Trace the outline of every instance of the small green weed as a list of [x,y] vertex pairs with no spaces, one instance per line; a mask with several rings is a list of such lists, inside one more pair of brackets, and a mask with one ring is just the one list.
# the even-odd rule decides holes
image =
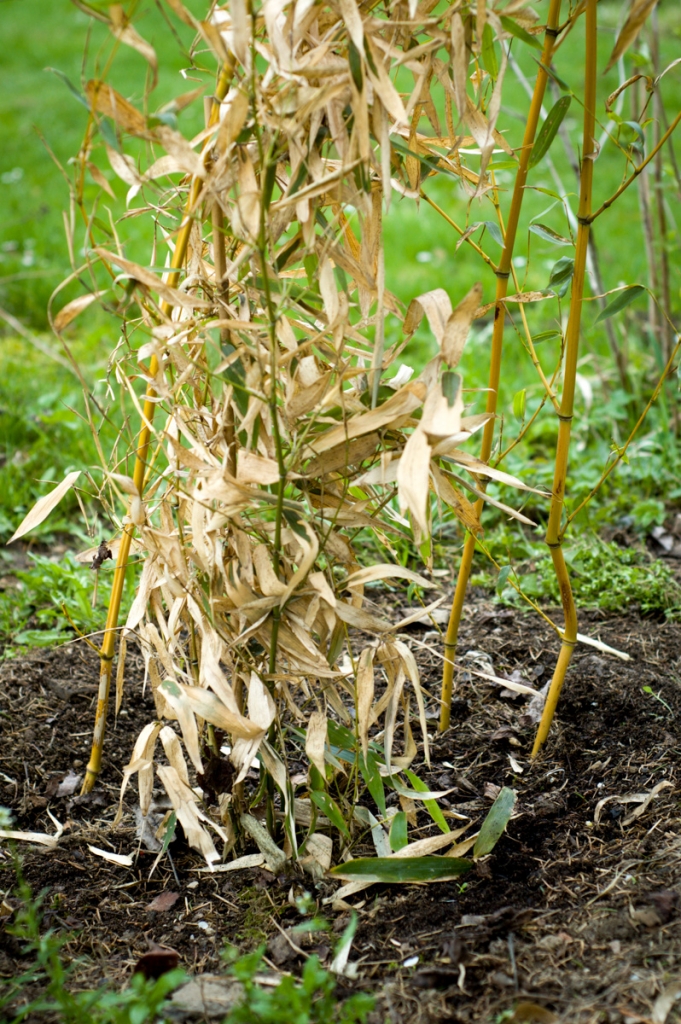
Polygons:
[[244,997],[242,1003],[230,1011],[223,1024],[363,1024],[374,1005],[373,997],[364,993],[358,993],[340,1003],[335,992],[336,982],[332,974],[322,967],[317,956],[313,955],[306,960],[300,981],[290,976],[285,976],[276,988],[262,988],[255,983],[255,975],[261,971],[265,947],[261,946],[257,951],[237,958],[236,951],[226,950],[227,959],[233,958],[229,972],[244,985]]
[[[31,554],[31,569],[15,572],[19,584],[0,593],[0,647],[7,658],[23,648],[51,646],[72,638],[74,624],[84,635],[103,629],[112,574],[110,563],[101,568],[96,603],[93,608],[92,600],[95,584],[94,574],[88,566],[77,562],[71,554],[67,554],[57,562],[45,556]],[[124,599],[127,609],[132,601],[134,586],[133,573],[127,575]]]

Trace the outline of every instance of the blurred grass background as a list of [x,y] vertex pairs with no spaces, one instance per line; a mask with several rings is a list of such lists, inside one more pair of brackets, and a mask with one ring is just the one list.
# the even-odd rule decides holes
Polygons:
[[[63,219],[69,216],[69,161],[79,150],[88,114],[64,80],[81,92],[84,80],[105,70],[112,43],[107,31],[66,0],[5,0],[0,4],[5,88],[0,133],[0,181],[4,212],[0,229],[0,543],[11,534],[35,500],[70,469],[97,464],[96,450],[84,414],[81,386],[49,332],[46,311],[51,291],[71,272]],[[620,314],[614,326],[629,358],[634,392],[625,394],[614,372],[603,325],[594,325],[598,308],[587,305],[584,321],[580,387],[569,486],[571,500],[579,500],[592,485],[616,444],[626,439],[633,407],[640,408],[660,369],[659,351],[646,326],[644,300]],[[431,207],[394,195],[385,221],[386,285],[405,303],[424,291],[442,286],[455,304],[477,280],[482,281],[484,302],[494,298],[494,275]],[[623,466],[582,518],[589,527],[605,531],[622,523],[644,534],[681,499],[681,474],[670,397],[675,400],[674,384],[657,406]],[[636,186],[596,223],[595,232],[605,289],[649,280]],[[107,362],[118,341],[118,322],[93,306],[67,332],[68,343],[100,411],[97,426],[105,451],[115,438],[104,412],[111,404],[106,385]],[[159,58],[159,80],[147,107],[151,112],[197,84],[181,74],[189,65],[190,37],[162,3],[140,5],[139,31],[153,43]],[[550,152],[563,188],[558,188],[544,161],[531,174],[522,223],[535,219],[566,237],[570,233],[562,205],[550,192],[575,195],[578,183],[559,137]],[[525,389],[528,416],[541,397],[541,386],[511,323],[508,326],[500,405],[507,437],[520,426],[513,412],[514,396]],[[556,419],[547,413],[531,428],[525,445],[510,456],[506,467],[537,486],[550,486]],[[545,289],[554,263],[571,252],[523,229],[519,235],[514,263],[523,289]],[[89,537],[75,500],[65,502],[36,535],[43,546],[86,547],[110,528],[91,511]],[[486,198],[470,204],[458,183],[442,175],[425,183],[426,192],[461,226],[494,219],[494,209]],[[482,320],[475,325],[461,367],[473,412],[484,402],[491,323]],[[136,52],[120,46],[109,79],[115,87],[136,105],[143,105],[146,65]],[[667,246],[671,256],[673,313],[678,314],[681,281],[675,213],[680,196],[666,150],[663,185],[669,214]],[[505,558],[532,558],[535,541],[519,528],[490,516],[489,545]],[[528,99],[509,67],[500,122],[512,146],[521,140]],[[580,96],[583,72],[582,29],[579,25],[560,49],[554,64],[559,74]],[[625,169],[623,155],[608,141],[596,163],[596,204],[616,190]],[[677,58],[681,36],[681,9],[674,3],[659,4],[661,66]],[[120,229],[129,255],[143,263],[150,261],[149,220],[128,218]],[[601,62],[607,61],[625,5],[599,3]],[[559,329],[566,310],[553,300],[526,308],[534,332]],[[401,358],[417,370],[435,353],[435,341],[422,325]],[[117,198],[102,197],[101,220],[124,214],[126,187],[105,163],[99,164]],[[668,72],[661,85],[670,120],[681,105],[681,66]],[[647,29],[626,59],[626,75],[635,68],[650,73]],[[503,211],[514,179],[503,152],[495,157]],[[201,100],[181,113],[178,126],[189,137],[202,126]],[[512,49],[525,76],[534,80],[536,51],[519,43]],[[575,152],[579,144],[581,110],[574,99],[565,124]],[[441,531],[442,557],[451,561],[451,546],[462,539],[444,517]],[[558,338],[542,341],[538,354],[549,372],[558,354]],[[617,68],[599,79],[600,104],[617,85]],[[76,280],[56,300],[57,309],[83,290]],[[487,231],[481,243],[494,260],[501,250]],[[17,551],[0,549],[8,573],[16,567]],[[539,503],[530,507],[540,524],[546,511]],[[389,342],[398,341],[398,329],[388,324]],[[200,0],[187,4],[198,14],[206,7]],[[631,117],[627,95],[622,117]],[[556,100],[547,93],[547,108]]]

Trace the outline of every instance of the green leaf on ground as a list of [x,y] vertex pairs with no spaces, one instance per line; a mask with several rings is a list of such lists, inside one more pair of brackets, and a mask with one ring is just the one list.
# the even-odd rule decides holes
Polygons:
[[330,871],[334,877],[351,881],[360,880],[390,884],[397,883],[410,883],[444,881],[455,878],[471,869],[473,863],[469,860],[431,855],[418,857],[358,858],[338,865]]
[[481,827],[473,852],[473,857],[478,858],[490,853],[505,830],[514,808],[516,796],[514,791],[508,787],[503,787],[499,793]]

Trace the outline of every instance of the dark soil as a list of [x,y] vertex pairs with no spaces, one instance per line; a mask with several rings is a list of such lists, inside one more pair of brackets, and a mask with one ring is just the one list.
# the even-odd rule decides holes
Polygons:
[[[433,788],[452,790],[441,804],[479,824],[500,786],[511,785],[518,793],[515,815],[494,853],[461,881],[422,886],[375,887],[348,899],[360,916],[350,959],[359,965],[355,984],[379,994],[376,1022],[494,1021],[517,1006],[514,1020],[549,1022],[555,1018],[577,1024],[661,1020],[660,994],[678,975],[681,964],[681,844],[676,785],[681,759],[681,626],[637,617],[582,616],[580,630],[632,656],[628,663],[581,644],[576,651],[546,750],[532,767],[529,760],[534,728],[526,719],[530,697],[509,695],[467,670],[491,672],[539,688],[550,678],[558,647],[554,632],[537,618],[479,601],[470,607],[460,636],[458,685],[450,731],[436,734],[441,652],[439,637],[425,626],[410,627],[407,637],[419,661],[433,724],[432,763],[416,770]],[[221,950],[227,942],[246,950],[266,940],[271,969],[298,971],[303,960],[282,932],[300,921],[294,898],[308,888],[322,901],[338,886],[294,874],[277,878],[261,869],[213,875],[199,871],[202,862],[179,838],[149,880],[154,854],[141,848],[134,867],[114,866],[89,851],[88,844],[122,854],[136,853],[134,783],[127,789],[122,826],[112,831],[121,777],[139,730],[154,717],[153,701],[142,695],[142,657],[129,654],[124,708],[107,736],[104,772],[92,796],[57,795],[57,786],[69,773],[82,774],[88,758],[97,676],[96,656],[80,644],[3,663],[0,667],[0,802],[13,808],[16,829],[55,833],[48,809],[65,828],[56,850],[20,843],[24,877],[36,893],[46,888],[44,924],[73,933],[66,952],[80,959],[76,983],[93,986],[105,977],[122,984],[151,940],[175,948],[189,972],[219,971]],[[0,974],[9,977],[22,969],[19,945],[0,931]],[[10,906],[15,906],[13,864],[6,846],[0,850],[0,886]],[[150,901],[166,891],[180,894],[167,910],[151,910]],[[348,911],[321,907],[339,932],[348,919]],[[329,939],[294,942],[330,958]],[[419,838],[433,833],[429,816],[418,811]],[[647,803],[642,796],[667,781]],[[673,1007],[666,1021],[680,1020]]]

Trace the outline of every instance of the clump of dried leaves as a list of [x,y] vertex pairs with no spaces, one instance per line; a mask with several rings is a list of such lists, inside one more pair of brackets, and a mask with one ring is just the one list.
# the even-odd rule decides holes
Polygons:
[[[126,338],[113,356],[114,377],[151,432],[142,490],[120,468],[121,451],[107,465],[102,496],[125,498],[143,572],[121,638],[116,701],[122,700],[126,637],[139,638],[159,716],[141,732],[124,777],[138,773],[141,811],[149,809],[155,775],[165,788],[189,841],[210,862],[219,859],[212,835],[234,846],[246,811],[243,782],[256,756],[262,767],[262,799],[279,790],[289,855],[295,856],[301,837],[319,826],[316,807],[349,818],[326,791],[342,765],[330,751],[329,722],[345,724],[354,735],[358,760],[388,777],[414,760],[407,681],[415,694],[427,759],[425,709],[415,660],[390,623],[365,606],[366,584],[399,576],[427,587],[428,580],[393,563],[362,568],[352,541],[359,529],[375,530],[389,551],[392,534],[412,530],[417,542],[429,535],[432,499],[450,506],[468,530],[480,528],[468,495],[481,496],[481,476],[520,483],[482,463],[460,448],[487,417],[465,417],[458,363],[482,294],[477,285],[454,306],[442,288],[420,296],[405,310],[385,286],[382,215],[392,196],[416,202],[425,177],[447,173],[472,195],[490,188],[484,169],[494,145],[508,146],[494,129],[504,68],[474,81],[478,105],[465,93],[471,49],[479,50],[484,31],[507,36],[495,8],[478,3],[477,14],[423,0],[372,3],[269,0],[212,7],[200,22],[177,0],[165,0],[176,18],[196,31],[195,64],[217,64],[218,88],[202,132],[188,140],[178,130],[174,114],[198,95],[185,94],[151,118],[101,79],[88,82],[89,127],[78,165],[111,191],[94,158],[104,150],[112,169],[129,187],[126,216],[146,216],[156,232],[148,268],[130,260],[115,227],[106,246],[97,245],[95,218],[87,219],[93,280],[102,262],[115,278]],[[198,774],[217,751],[226,733],[232,772],[224,772],[216,811],[208,811],[190,780],[185,754]],[[405,366],[391,373],[400,352],[425,315],[440,348],[437,356],[415,380]],[[101,15],[118,41],[138,49],[156,77],[156,54],[117,4]],[[289,763],[304,747],[316,800],[295,799]],[[99,288],[55,317],[60,330],[98,294]],[[503,9],[531,31],[534,19],[515,1]],[[478,146],[475,172],[461,162],[463,145]],[[330,843],[310,843],[322,863],[331,861]],[[392,750],[400,715],[405,735],[401,757]],[[134,380],[147,383],[148,409],[142,410]],[[347,639],[355,628],[364,632],[363,649]],[[160,739],[168,764],[155,762]],[[382,730],[382,748],[368,743]]]

